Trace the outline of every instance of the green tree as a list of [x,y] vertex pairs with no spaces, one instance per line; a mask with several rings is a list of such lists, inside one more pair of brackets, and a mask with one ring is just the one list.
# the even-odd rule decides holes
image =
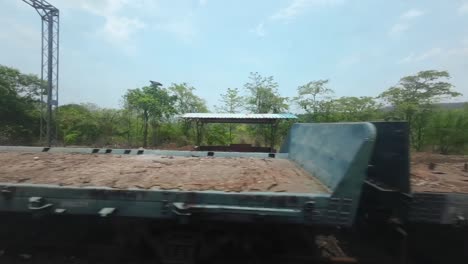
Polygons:
[[245,100],[246,99],[242,96],[241,96],[238,88],[228,88],[224,94],[221,94],[220,105],[216,107],[217,111],[224,113],[236,113],[240,112],[243,108]]
[[195,88],[191,86],[186,83],[182,83],[178,84],[173,83],[168,89],[172,95],[176,97],[175,107],[180,114],[189,113],[203,113],[208,112],[207,106],[205,101],[201,98],[194,94]]
[[40,106],[40,93],[41,81],[37,76],[28,74],[22,74],[19,70],[5,66],[0,65],[0,136],[6,144],[16,140],[19,141],[31,141],[39,134]]
[[333,100],[334,105],[334,109],[337,121],[369,121],[374,120],[379,118],[381,106],[373,97],[365,97],[341,97],[337,99]]
[[[297,90],[298,95],[292,99],[310,116],[309,121],[321,121],[318,119],[323,119],[323,115],[328,113],[331,109],[332,106],[331,101],[333,93],[333,90],[327,87],[329,80],[319,80],[315,81],[311,81],[304,85],[298,87]],[[322,114],[322,118],[320,117]]]
[[450,76],[447,71],[428,70],[419,72],[415,75],[408,76],[401,78],[397,86],[392,87],[378,96],[383,100],[393,106],[394,110],[393,113],[397,118],[408,121],[411,131],[411,141],[416,150],[420,150],[423,145],[428,121],[433,110],[433,105],[441,100],[462,95],[453,90],[453,85],[448,82]]
[[[253,113],[263,114],[264,113],[281,113],[287,111],[289,107],[287,103],[289,98],[280,96],[278,89],[278,83],[274,81],[273,76],[265,77],[256,72],[250,72],[249,81],[243,86],[249,95],[246,98],[247,109]],[[250,129],[252,136],[255,140],[256,145],[260,145],[262,139],[265,146],[266,145],[273,140],[269,131],[270,127],[265,125],[257,125]]]
[[63,140],[64,144],[71,145],[85,145],[94,144],[98,138],[100,133],[98,122],[95,115],[93,115],[92,110],[88,109],[85,104],[80,105],[78,104],[67,104],[59,107],[60,116],[58,116],[59,126],[59,137]]
[[279,113],[284,112],[288,110],[287,97],[281,97],[278,92],[278,83],[273,80],[273,76],[266,77],[262,77],[258,72],[251,72],[249,77],[249,81],[244,86],[249,94],[246,99],[247,105],[247,109],[254,113]]
[[462,153],[468,146],[468,102],[463,109],[439,109],[435,110],[428,123],[427,142],[428,144],[433,146],[433,150],[437,151],[443,154],[456,153]]
[[[208,112],[205,100],[199,97],[194,93],[196,89],[186,83],[182,83],[178,84],[173,83],[168,89],[170,90],[171,94],[177,97],[176,101],[175,106],[179,114],[190,113],[204,113]],[[192,136],[190,132],[193,128],[193,124],[189,121],[182,121],[179,127],[181,128],[183,136],[186,137],[181,141],[187,142],[191,141]]]
[[152,84],[151,86],[146,86],[141,88],[129,89],[124,97],[127,106],[137,111],[141,114],[143,121],[143,147],[147,147],[148,137],[148,126],[150,119],[157,123],[164,117],[168,118],[168,117],[176,113],[175,102],[176,104],[177,97],[169,94],[168,90],[163,88],[156,84]]
[[[245,100],[243,96],[241,96],[238,88],[228,88],[225,94],[221,94],[220,105],[216,106],[216,110],[222,113],[239,113],[242,109],[244,105]],[[229,144],[233,143],[232,142],[232,133],[236,126],[233,124],[229,124]]]
[[100,132],[100,137],[99,137],[101,145],[110,145],[113,143],[117,142],[117,138],[125,135],[123,123],[123,111],[119,109],[97,109],[94,114],[96,118],[98,124],[98,128]]

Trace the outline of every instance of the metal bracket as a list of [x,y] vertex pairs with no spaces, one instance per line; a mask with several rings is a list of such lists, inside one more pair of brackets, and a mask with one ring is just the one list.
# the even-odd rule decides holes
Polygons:
[[290,216],[299,216],[303,212],[298,209],[275,208],[253,207],[234,206],[226,205],[220,205],[198,204],[188,204],[181,202],[173,202],[172,205],[172,212],[177,215],[184,216],[189,216],[195,213],[217,214],[224,213],[246,214],[255,215],[274,215],[278,214],[282,215],[286,214]]
[[28,210],[43,210],[49,208],[53,206],[51,203],[45,204],[45,199],[42,197],[30,197],[29,200]]
[[57,214],[64,214],[66,211],[67,210],[62,208],[58,208],[53,211]]
[[189,210],[191,209],[186,204],[182,203],[173,203],[172,212],[177,215],[182,216],[189,216],[192,214]]
[[109,207],[107,208],[103,208],[97,213],[102,217],[106,217],[112,214],[116,211],[116,208],[113,208]]
[[1,195],[6,199],[10,199],[12,197],[13,193],[13,191],[8,188],[4,188],[0,190]]

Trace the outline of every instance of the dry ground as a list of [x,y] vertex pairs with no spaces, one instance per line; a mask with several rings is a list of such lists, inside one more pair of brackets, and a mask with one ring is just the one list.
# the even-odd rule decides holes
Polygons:
[[468,156],[460,155],[445,155],[421,152],[423,153],[412,153],[411,158],[411,178],[412,190],[416,192],[451,192],[468,193],[468,172],[465,167],[468,162]]
[[254,191],[290,192],[300,193],[315,192],[327,192],[324,186],[298,166],[289,160],[269,158],[264,159],[256,158],[240,158],[186,157],[146,155],[136,156],[91,154],[36,153],[2,152],[0,156],[0,182],[19,183],[52,184],[67,186],[104,186],[121,189],[133,188],[146,189],[164,189],[187,190],[214,190],[231,192]]

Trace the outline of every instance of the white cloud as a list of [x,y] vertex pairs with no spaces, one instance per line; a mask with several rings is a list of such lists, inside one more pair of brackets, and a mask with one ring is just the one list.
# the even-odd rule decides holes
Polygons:
[[146,26],[144,22],[140,18],[122,15],[126,8],[131,7],[138,7],[145,3],[142,1],[114,0],[87,0],[77,1],[67,0],[61,3],[65,8],[78,9],[83,10],[91,14],[104,18],[104,24],[101,29],[96,30],[100,33],[104,33],[104,36],[110,41],[114,43],[119,42],[123,43],[128,41],[132,35],[133,35],[139,30]]
[[464,2],[463,2],[458,9],[458,12],[461,14],[468,14],[468,1]]
[[264,23],[262,23],[264,22],[260,23],[254,28],[249,31],[253,33],[260,37],[264,37],[266,34],[264,27]]
[[[197,31],[194,25],[193,6],[188,3],[174,4],[170,2],[166,3],[154,0],[82,0],[78,1],[74,0],[63,0],[62,7],[83,10],[93,15],[104,18],[104,25],[96,31],[112,43],[125,48],[135,46],[135,41],[131,38],[146,28],[168,32],[180,39],[187,41],[195,36]],[[199,0],[198,5],[207,5],[207,0]]]
[[407,56],[399,61],[397,62],[401,64],[415,63],[425,61],[431,59],[436,59],[439,61],[452,61],[465,60],[464,57],[468,57],[468,37],[459,41],[459,44],[454,47],[448,48],[444,48],[444,49],[436,47],[428,50],[419,54],[412,53]]
[[453,48],[448,50],[447,53],[448,56],[453,55],[451,56],[463,57],[468,56],[468,37],[464,37],[466,38],[462,39],[461,44],[459,47]]
[[411,20],[413,20],[424,15],[424,12],[420,10],[416,9],[410,9],[405,12],[401,14],[397,22],[393,25],[392,26],[388,32],[388,35],[393,37],[401,35],[403,33],[408,30],[411,26]]
[[433,48],[429,50],[422,53],[418,55],[414,53],[412,53],[406,57],[399,61],[399,63],[403,64],[410,63],[420,62],[428,59],[436,57],[443,54],[444,53],[442,49],[440,48]]
[[187,16],[186,18],[168,21],[163,23],[159,23],[155,25],[155,29],[160,30],[171,33],[180,39],[186,42],[190,42],[196,35],[197,34],[197,30],[196,29],[191,21],[191,16]]
[[408,30],[409,29],[409,25],[406,23],[397,23],[393,25],[389,31],[389,35],[391,36],[395,36],[399,35],[404,32]]
[[293,19],[304,12],[309,8],[315,7],[334,6],[340,4],[344,2],[344,0],[294,0],[286,7],[281,9],[270,17],[271,19],[276,20],[282,20],[287,21]]
[[139,30],[145,27],[145,24],[136,18],[129,18],[122,16],[108,16],[105,23],[104,28],[104,32],[110,36],[114,40],[125,41],[129,40],[129,37]]
[[410,9],[401,15],[401,18],[404,19],[411,19],[419,17],[423,15],[424,13],[423,11],[416,9]]

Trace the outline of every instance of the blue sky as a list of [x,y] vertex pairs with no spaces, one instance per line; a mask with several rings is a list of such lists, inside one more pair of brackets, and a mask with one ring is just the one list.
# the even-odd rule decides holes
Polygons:
[[[451,82],[465,95],[455,101],[468,100],[468,1],[459,0],[437,1],[315,0],[239,1],[190,0],[175,1],[138,0],[50,0],[60,11],[60,104],[90,102],[105,107],[119,107],[122,96],[127,89],[147,85],[149,80],[157,80],[167,86],[174,82],[187,82],[195,87],[198,95],[205,99],[210,107],[218,103],[220,93],[229,87],[242,88],[250,72],[256,71],[265,76],[273,75],[283,96],[294,96],[299,85],[318,79],[330,79],[330,88],[334,89],[337,96],[374,96],[398,82],[400,77],[429,69],[448,70],[452,76]],[[16,67],[25,72],[40,74],[40,18],[32,8],[19,0],[5,0],[0,3],[0,64]]]

